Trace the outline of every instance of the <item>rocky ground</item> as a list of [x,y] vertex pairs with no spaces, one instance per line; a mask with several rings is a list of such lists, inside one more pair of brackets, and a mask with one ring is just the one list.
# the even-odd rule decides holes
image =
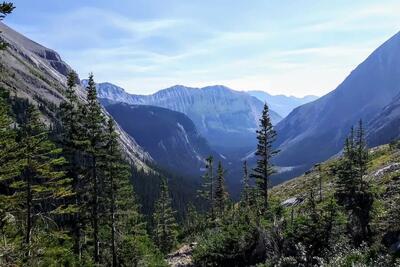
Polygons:
[[169,266],[176,267],[189,267],[194,266],[192,262],[192,254],[194,247],[198,244],[196,243],[192,243],[190,244],[186,244],[184,245],[176,251],[168,255],[167,259],[166,260]]

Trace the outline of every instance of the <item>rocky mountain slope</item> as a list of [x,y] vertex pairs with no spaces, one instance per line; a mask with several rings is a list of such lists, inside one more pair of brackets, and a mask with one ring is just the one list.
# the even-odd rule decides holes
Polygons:
[[271,109],[277,112],[280,116],[285,117],[294,109],[297,107],[315,100],[319,98],[317,96],[309,95],[300,98],[292,96],[280,95],[272,95],[266,92],[262,91],[248,91],[249,94],[259,99],[264,102],[267,102]]
[[[179,85],[168,88],[151,95],[133,95],[128,93],[123,89],[117,86],[107,83],[98,83],[99,96],[117,102],[123,102],[131,104],[148,105],[163,107],[186,114],[194,123],[199,131],[209,142],[212,147],[239,147],[254,146],[255,142],[255,130],[258,124],[258,119],[262,110],[263,102],[252,96],[244,92],[235,91],[224,86],[212,86],[201,88],[192,88]],[[272,120],[276,124],[281,118],[276,112],[271,111]]]
[[400,95],[399,95],[376,116],[369,122],[368,126],[367,139],[370,146],[375,146],[389,143],[400,138]]
[[399,94],[400,74],[400,32],[379,47],[346,78],[335,90],[313,102],[298,107],[276,126],[278,134],[277,144],[281,151],[275,160],[280,166],[302,166],[307,168],[313,164],[327,159],[341,150],[345,137],[348,133],[351,126],[361,119],[367,124],[372,119]]
[[[1,52],[0,63],[2,74],[2,78],[0,82],[0,86],[4,87],[17,96],[29,99],[31,103],[39,106],[45,120],[49,122],[54,119],[58,104],[64,99],[64,94],[66,87],[66,75],[72,70],[70,66],[62,60],[58,53],[35,42],[20,34],[4,24],[0,23],[1,38],[9,44],[8,50]],[[140,169],[146,170],[150,169],[145,162],[153,160],[132,138],[119,128],[118,129],[120,141],[128,159]],[[77,93],[81,100],[84,101],[85,90],[79,84],[77,80]]]
[[131,105],[123,103],[116,103],[118,104],[105,105],[107,110],[124,130],[136,140],[140,146],[144,148],[160,166],[168,170],[185,175],[189,175],[198,177],[201,173],[200,171],[204,164],[204,160],[207,156],[212,155],[218,160],[218,156],[208,145],[205,139],[200,136],[194,124],[187,116],[182,113],[159,107],[142,105]]

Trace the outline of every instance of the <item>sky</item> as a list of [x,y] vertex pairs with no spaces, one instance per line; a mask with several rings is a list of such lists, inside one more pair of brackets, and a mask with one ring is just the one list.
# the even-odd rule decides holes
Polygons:
[[5,23],[37,42],[59,52],[62,58],[76,70],[82,79],[87,77],[89,72],[93,72],[97,82],[111,82],[124,88],[131,93],[149,94],[177,84],[196,87],[219,84],[238,90],[261,90],[274,94],[281,94],[298,96],[311,95],[321,96],[334,89],[359,64],[380,45],[400,30],[400,0],[371,1],[367,0],[318,0],[243,1],[235,0],[122,0],[114,1],[92,0],[69,1],[39,0],[14,0],[16,11],[6,19]]

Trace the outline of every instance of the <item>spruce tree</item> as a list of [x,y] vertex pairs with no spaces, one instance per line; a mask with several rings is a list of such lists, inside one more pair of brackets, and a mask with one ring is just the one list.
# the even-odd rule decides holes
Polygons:
[[97,265],[100,261],[100,240],[99,233],[100,227],[99,223],[100,217],[100,197],[102,181],[99,172],[99,159],[102,155],[102,151],[104,147],[104,118],[97,96],[96,86],[94,81],[93,74],[90,74],[88,80],[86,104],[82,111],[84,117],[83,122],[84,129],[86,130],[85,135],[87,142],[86,152],[88,156],[88,160],[87,169],[89,177],[89,187],[90,211],[90,217],[92,228],[92,235],[94,247],[93,252],[93,259]]
[[269,108],[265,102],[261,118],[260,119],[259,129],[257,131],[257,137],[258,143],[256,152],[257,160],[257,166],[253,170],[251,177],[255,179],[255,181],[257,188],[257,197],[260,198],[262,207],[259,207],[261,213],[264,215],[268,208],[268,192],[270,184],[270,178],[274,171],[273,166],[271,162],[271,158],[278,152],[273,149],[272,145],[276,137],[276,133],[273,127],[270,117],[269,112]]
[[215,206],[214,199],[214,186],[215,180],[214,182],[213,163],[213,158],[214,157],[210,156],[206,159],[206,170],[203,176],[203,180],[202,187],[199,191],[199,196],[206,200],[206,204],[207,208],[211,211],[211,220],[214,220],[215,216],[214,211]]
[[[7,15],[11,14],[15,7],[12,2],[2,2],[4,3],[0,3],[0,21],[2,21]],[[7,44],[1,37],[0,39],[0,50],[4,50],[7,46]]]
[[250,207],[251,189],[249,176],[248,171],[247,161],[244,161],[243,166],[243,180],[242,178],[243,187],[241,197],[241,202],[244,207],[248,208]]
[[84,147],[82,143],[83,130],[79,120],[78,107],[79,103],[75,92],[75,88],[77,77],[76,73],[73,71],[69,73],[67,81],[66,100],[60,104],[61,132],[60,142],[63,147],[63,153],[68,163],[65,167],[68,177],[72,178],[72,188],[74,193],[75,193],[73,201],[75,211],[72,228],[74,241],[74,249],[79,259],[81,259],[82,249],[81,237],[82,233],[83,219],[81,215],[82,209],[82,189],[85,189],[83,177],[82,151]]
[[219,160],[217,171],[216,183],[215,190],[215,206],[219,215],[222,216],[225,210],[228,198],[228,193],[225,188],[225,182],[224,178],[225,172],[223,168],[222,164]]
[[361,120],[355,135],[352,127],[349,137],[346,139],[342,158],[339,163],[337,172],[336,189],[335,196],[338,203],[345,208],[348,214],[348,233],[351,237],[354,244],[358,246],[363,242],[367,242],[371,241],[372,233],[370,227],[374,197],[369,184],[363,178],[366,171],[368,160],[368,155],[362,123]]
[[[118,255],[119,253],[121,241],[121,237],[117,237],[118,233],[124,233],[129,234],[129,232],[123,230],[129,225],[131,227],[137,227],[138,220],[132,225],[131,219],[137,220],[137,205],[134,199],[134,194],[132,190],[132,186],[129,179],[130,175],[128,165],[124,163],[118,141],[113,120],[109,117],[107,124],[107,131],[105,137],[105,142],[104,157],[99,163],[100,166],[103,172],[104,180],[103,197],[102,198],[105,203],[104,205],[108,211],[104,219],[109,224],[110,234],[110,238],[109,242],[111,247],[112,262],[112,266],[119,266],[120,260]],[[124,224],[118,223],[122,220]]]
[[64,174],[60,169],[61,165],[65,164],[65,159],[60,157],[61,149],[56,148],[53,142],[49,141],[47,130],[39,118],[39,111],[31,105],[26,112],[24,121],[21,126],[20,143],[21,148],[22,172],[19,180],[14,182],[12,186],[16,191],[15,197],[21,201],[20,206],[23,206],[25,236],[24,241],[26,248],[28,259],[32,256],[32,234],[35,222],[39,220],[47,220],[50,214],[62,213],[69,208],[63,205],[63,199],[71,197],[70,180],[66,178]]
[[155,205],[155,210],[153,215],[154,225],[154,232],[155,242],[159,249],[164,253],[168,253],[173,249],[176,244],[177,233],[177,224],[174,216],[175,212],[172,208],[171,201],[172,203],[169,193],[167,182],[166,180],[162,180],[161,185],[161,189],[160,196],[158,200]]
[[16,141],[16,131],[12,127],[13,122],[10,116],[10,111],[8,103],[7,104],[8,94],[4,91],[0,89],[0,167],[0,181],[3,185],[8,182],[6,181],[12,179],[19,174],[20,170],[19,150],[18,145]]

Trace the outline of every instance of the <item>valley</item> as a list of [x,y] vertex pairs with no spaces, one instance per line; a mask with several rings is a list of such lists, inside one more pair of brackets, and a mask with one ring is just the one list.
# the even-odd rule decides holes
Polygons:
[[[256,44],[251,46],[255,54],[243,59],[240,49],[232,48],[243,43],[242,35],[253,42],[279,42],[274,33],[261,39],[259,30],[250,32],[217,32],[207,42],[183,51],[184,42],[168,43],[169,27],[183,27],[180,20],[129,20],[129,16],[117,17],[116,7],[110,4],[106,21],[100,7],[78,7],[67,17],[72,20],[86,18],[91,11],[102,34],[86,32],[83,39],[75,38],[76,33],[65,29],[61,35],[50,36],[9,20],[17,11],[13,3],[3,2],[0,9],[0,266],[147,266],[151,267],[256,266],[261,267],[278,266],[400,266],[400,32],[395,34],[375,48],[329,91],[304,90],[305,77],[292,73],[293,69],[301,69],[310,52],[327,56],[325,49],[297,47],[289,50],[291,44],[279,44],[288,51],[271,50],[274,56],[265,57]],[[194,30],[180,36],[200,38],[203,31],[186,21]],[[210,50],[218,48],[219,37],[232,41],[214,56]],[[28,37],[32,35],[55,45],[53,50]],[[86,60],[83,65],[93,67],[94,71],[82,76],[82,62]],[[329,58],[339,65],[340,49]],[[307,86],[319,88],[323,83],[307,80]],[[187,60],[193,68],[188,70],[186,65],[174,65]],[[105,25],[118,27],[118,31],[110,31]],[[232,61],[222,56],[239,57]],[[303,88],[297,92],[289,86]],[[177,14],[183,12],[174,4]],[[317,64],[315,58],[306,64]],[[112,37],[128,33],[124,38]],[[110,62],[98,62],[105,57]]]

